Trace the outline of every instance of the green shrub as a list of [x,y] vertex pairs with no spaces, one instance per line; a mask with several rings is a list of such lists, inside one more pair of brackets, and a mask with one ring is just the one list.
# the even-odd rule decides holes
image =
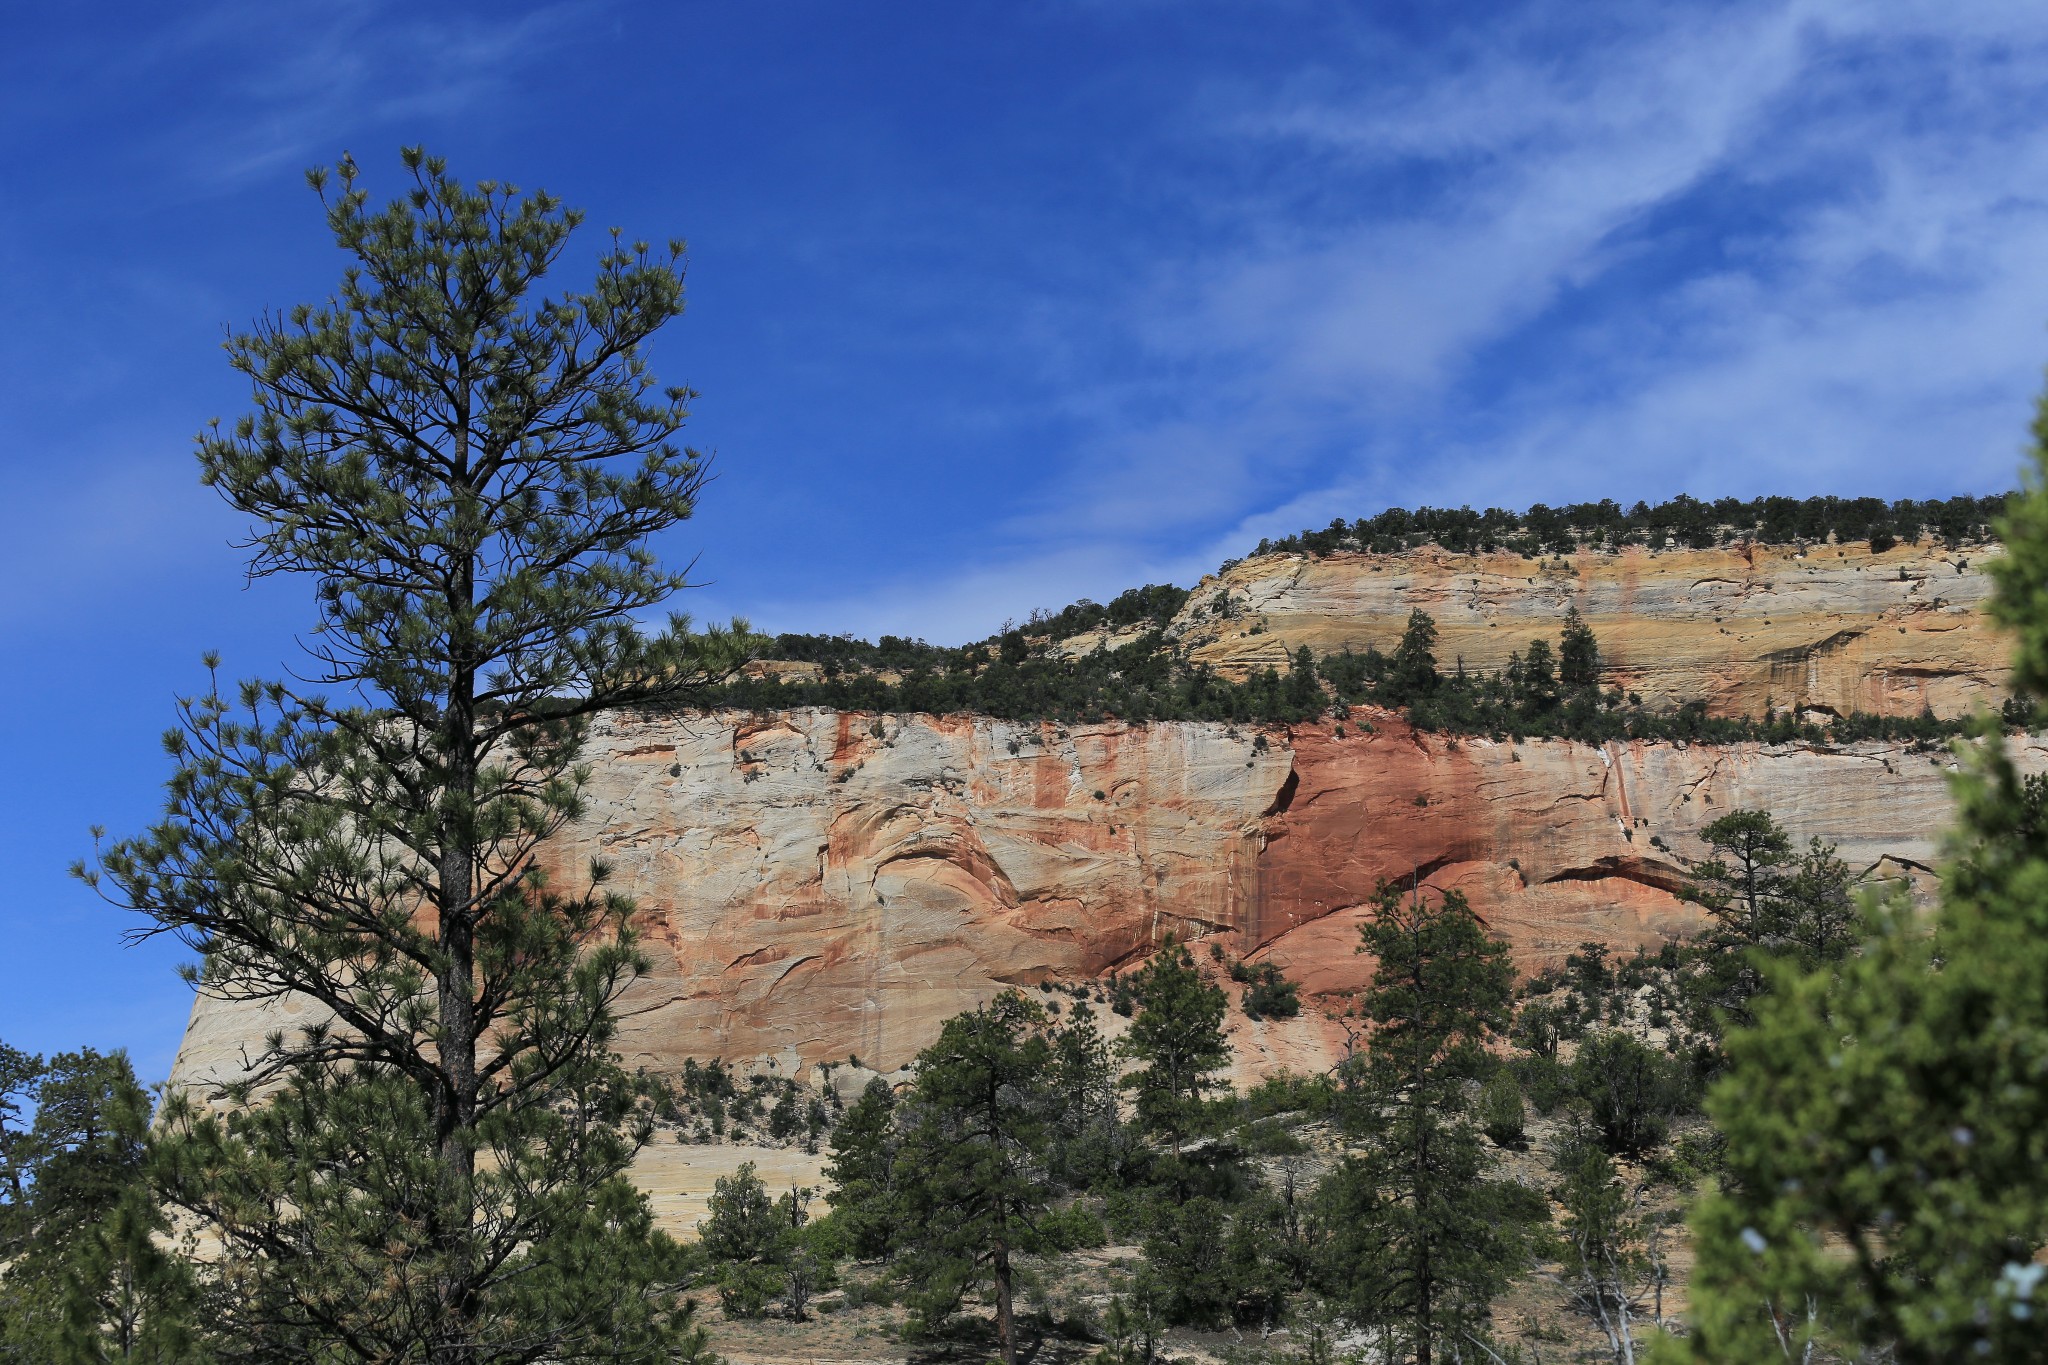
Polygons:
[[1512,1071],[1503,1066],[1485,1083],[1479,1099],[1478,1116],[1482,1130],[1490,1141],[1502,1148],[1519,1150],[1527,1146],[1524,1097]]
[[1284,1113],[1302,1113],[1316,1118],[1327,1117],[1335,1102],[1337,1085],[1328,1075],[1322,1074],[1308,1076],[1282,1071],[1264,1077],[1242,1097],[1240,1103],[1246,1118],[1254,1120]]
[[1285,1124],[1277,1122],[1254,1122],[1243,1128],[1240,1138],[1244,1151],[1251,1156],[1266,1157],[1300,1155],[1309,1149]]
[[771,1306],[784,1294],[785,1274],[779,1267],[756,1263],[725,1263],[715,1268],[713,1278],[722,1311],[730,1319],[759,1319],[767,1316]]
[[1573,1094],[1571,1077],[1565,1067],[1552,1056],[1530,1054],[1513,1059],[1510,1068],[1524,1096],[1540,1116],[1549,1116]]
[[1672,1117],[1687,1108],[1691,1089],[1683,1063],[1623,1032],[1609,1031],[1588,1036],[1571,1065],[1572,1089],[1585,1103],[1605,1149],[1615,1155],[1638,1156],[1662,1144]]
[[1166,1291],[1164,1312],[1170,1322],[1205,1328],[1219,1327],[1229,1317],[1233,1295],[1227,1271],[1226,1218],[1220,1201],[1201,1195],[1177,1204],[1164,1198],[1154,1201],[1143,1246],[1146,1262]]
[[1144,1192],[1135,1188],[1125,1187],[1109,1190],[1103,1198],[1102,1217],[1107,1231],[1120,1242],[1130,1243],[1142,1233],[1145,1223],[1145,1207]]
[[1039,1230],[1052,1246],[1061,1251],[1099,1248],[1108,1244],[1108,1232],[1103,1218],[1084,1202],[1077,1201],[1051,1211],[1039,1220]]
[[1242,1008],[1247,1017],[1256,1020],[1267,1018],[1284,1019],[1299,1016],[1300,1008],[1297,983],[1287,980],[1277,966],[1269,962],[1256,964],[1238,964],[1232,975],[1247,986],[1242,999]]
[[745,1162],[731,1177],[718,1177],[709,1200],[709,1213],[700,1229],[700,1244],[714,1261],[729,1263],[745,1262],[769,1255],[785,1225],[757,1173],[754,1162]]

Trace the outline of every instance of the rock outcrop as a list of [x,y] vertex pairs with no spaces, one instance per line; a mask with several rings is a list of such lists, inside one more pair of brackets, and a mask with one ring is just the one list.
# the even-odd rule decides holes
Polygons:
[[[1692,912],[1673,893],[1700,826],[1733,808],[1770,808],[1797,836],[1821,835],[1870,876],[1914,876],[1929,866],[1950,813],[1946,755],[1872,741],[1838,748],[1488,741],[1418,734],[1387,712],[1272,731],[1205,723],[1060,725],[807,710],[611,719],[593,735],[588,815],[550,847],[558,878],[575,878],[594,855],[612,862],[615,887],[634,896],[655,969],[626,996],[621,1044],[629,1063],[667,1070],[687,1056],[773,1061],[784,1074],[851,1055],[883,1072],[903,1066],[950,1015],[1006,987],[1094,978],[1143,958],[1170,932],[1278,964],[1315,994],[1339,995],[1362,982],[1368,964],[1354,952],[1362,910],[1382,878],[1462,890],[1531,969],[1595,938],[1624,949],[1694,928]],[[283,1013],[200,1000],[173,1080],[196,1083],[238,1069],[240,1046],[289,1021]],[[1314,1011],[1293,1024],[1237,1024],[1245,1068],[1323,1065],[1345,1045],[1341,1026]],[[2036,740],[2024,752],[2029,768],[2048,767],[2048,751]]]
[[1430,547],[1397,554],[1269,555],[1242,562],[1198,585],[1170,632],[1191,656],[1234,678],[1271,664],[1285,670],[1290,652],[1305,644],[1318,654],[1394,646],[1415,608],[1431,613],[1439,631],[1439,659],[1496,671],[1538,634],[1555,641],[1562,616],[1574,604],[1597,634],[1609,670],[1603,679],[1660,706],[1703,700],[1714,715],[1762,715],[1768,705],[1833,712],[1962,715],[1981,705],[1995,709],[2006,690],[2008,648],[1981,609],[1992,587],[1982,566],[2000,547],[1976,544],[1956,551],[1924,541],[1874,554],[1863,544],[1798,547],[1745,544],[1707,551],[1583,550],[1566,557],[1524,558],[1516,554],[1461,555]]

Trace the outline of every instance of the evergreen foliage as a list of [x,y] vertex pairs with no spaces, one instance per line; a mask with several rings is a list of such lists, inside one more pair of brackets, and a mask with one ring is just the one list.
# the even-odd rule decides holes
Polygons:
[[1682,1064],[1626,1031],[1616,1029],[1590,1034],[1580,1045],[1569,1069],[1573,1092],[1586,1103],[1593,1131],[1606,1153],[1638,1158],[1664,1143],[1672,1118],[1689,1107],[1689,1079]]
[[1723,930],[1746,943],[1761,944],[1770,937],[1786,868],[1793,858],[1790,838],[1769,813],[1761,810],[1739,810],[1716,819],[1701,830],[1701,838],[1714,853],[1689,867],[1689,897],[1699,903]]
[[[0,1359],[94,1365],[101,1361],[202,1362],[209,1358],[195,1325],[194,1286],[189,1266],[173,1250],[148,1169],[149,1102],[124,1054],[84,1050],[44,1060],[0,1044]],[[25,1122],[24,1106],[33,1104],[34,1118]]]
[[1225,1240],[1232,1221],[1228,1203],[1242,1194],[1241,1154],[1230,1144],[1212,1141],[1226,1116],[1215,1095],[1228,1084],[1220,1074],[1230,1063],[1230,1050],[1223,1028],[1228,996],[1204,975],[1186,946],[1171,938],[1130,981],[1136,1009],[1121,1052],[1140,1065],[1125,1075],[1121,1084],[1133,1093],[1133,1130],[1158,1146],[1147,1166],[1143,1248],[1158,1310],[1171,1322],[1216,1328],[1230,1318],[1237,1297]]
[[[1419,607],[1412,611],[1401,638],[1382,676],[1387,694],[1413,702],[1423,701],[1436,693],[1442,682],[1435,655],[1437,634],[1433,619]],[[1368,663],[1367,674],[1374,671]],[[1344,686],[1339,682],[1340,696]]]
[[893,1175],[898,1149],[895,1094],[886,1082],[877,1077],[869,1081],[859,1099],[849,1108],[833,1130],[830,1145],[831,1160],[824,1171],[832,1186],[826,1198],[842,1228],[851,1254],[861,1259],[874,1260],[887,1255],[893,1245],[896,1219],[893,1201]]
[[[1496,739],[1558,737],[1593,742],[1625,740],[1681,740],[1706,743],[1846,743],[1864,739],[1901,740],[1924,744],[1962,734],[1975,722],[1959,719],[1848,714],[1824,720],[1801,720],[1784,711],[1762,718],[1708,716],[1704,702],[1689,702],[1669,710],[1657,710],[1598,686],[1598,644],[1589,627],[1568,611],[1559,648],[1538,636],[1497,672],[1443,671],[1435,657],[1435,622],[1417,608],[1391,656],[1372,648],[1322,657],[1316,666],[1341,714],[1351,705],[1368,704],[1403,710],[1415,728],[1445,733],[1486,735]],[[2033,707],[2008,707],[2006,722],[2016,727],[2035,724]]]
[[678,1125],[680,1140],[704,1142],[730,1137],[770,1145],[789,1143],[815,1153],[818,1140],[832,1124],[826,1098],[802,1086],[791,1077],[757,1073],[740,1080],[720,1058],[701,1065],[692,1057],[685,1059],[679,1075],[654,1082],[656,1113],[661,1120]]
[[1271,962],[1255,963],[1237,962],[1231,968],[1232,979],[1246,987],[1240,1004],[1247,1017],[1254,1020],[1295,1018],[1300,1014],[1299,985],[1286,978],[1277,964]]
[[1282,1323],[1291,1297],[1306,1285],[1309,1271],[1309,1251],[1303,1215],[1290,1173],[1277,1191],[1261,1188],[1248,1195],[1234,1211],[1225,1244],[1225,1279],[1229,1287],[1228,1311],[1234,1323],[1269,1331]]
[[[2048,1168],[2040,1143],[2048,1128],[2048,993],[2048,852],[2038,795],[1995,741],[1967,754],[1957,787],[1961,810],[1937,917],[1931,924],[1902,905],[1874,906],[1860,953],[1808,973],[1789,962],[1768,972],[1769,991],[1755,999],[1755,1025],[1728,1037],[1729,1072],[1710,1098],[1709,1110],[1726,1133],[1727,1180],[1694,1214],[1693,1335],[1671,1354],[1721,1362],[1809,1354],[1913,1362],[2048,1359],[2040,1258],[2048,1236]],[[2031,698],[2048,691],[2048,403],[2042,406],[2026,495],[2014,501],[2002,531],[2010,552],[1997,563],[1994,615],[2014,633],[2016,685]]]
[[1078,1189],[1126,1188],[1136,1180],[1142,1159],[1140,1144],[1119,1118],[1113,1050],[1096,1023],[1092,1009],[1077,1002],[1066,1025],[1052,1032],[1052,1070],[1049,1080],[1048,1110],[1051,1118],[1048,1166],[1062,1186]]
[[1659,1247],[1661,1224],[1638,1213],[1603,1143],[1590,1130],[1569,1128],[1553,1157],[1553,1170],[1559,1181],[1556,1196],[1564,1215],[1558,1246],[1561,1276],[1571,1308],[1595,1325],[1607,1343],[1609,1357],[1620,1365],[1633,1365],[1637,1358],[1637,1321],[1643,1317],[1662,1322],[1662,1289],[1669,1275]]
[[796,1187],[772,1199],[750,1160],[729,1177],[718,1177],[708,1203],[708,1215],[699,1228],[699,1248],[713,1265],[712,1277],[725,1315],[736,1320],[765,1317],[773,1301],[783,1300],[788,1317],[802,1322],[807,1299],[830,1278],[830,1260],[813,1245],[807,1211],[813,1191]]
[[1502,1148],[1519,1149],[1527,1145],[1525,1097],[1511,1069],[1503,1065],[1484,1085],[1480,1094],[1478,1109],[1479,1124],[1489,1141]]
[[[1020,631],[1005,635],[1010,644],[993,654],[984,647],[946,648],[919,645],[912,667],[900,672],[834,672],[819,680],[736,679],[703,696],[702,704],[748,709],[814,707],[875,712],[970,713],[1016,720],[1090,721],[1113,718],[1137,721],[1195,719],[1279,723],[1312,719],[1330,705],[1311,671],[1285,676],[1270,667],[1236,684],[1177,658],[1156,630],[1114,649],[1102,648],[1071,658],[1043,638],[1028,643]],[[818,651],[808,644],[781,637],[760,652],[767,657]]]
[[1559,657],[1559,681],[1568,692],[1598,687],[1601,663],[1597,639],[1591,628],[1582,618],[1575,605],[1567,610],[1561,633]]
[[744,653],[744,636],[639,633],[633,619],[685,585],[645,548],[649,537],[690,516],[706,472],[701,457],[675,444],[689,392],[654,386],[641,346],[683,307],[680,245],[661,252],[613,236],[587,292],[538,294],[581,217],[551,197],[489,182],[465,189],[436,158],[406,150],[412,188],[379,211],[344,158],[337,185],[313,172],[335,240],[354,259],[334,299],[265,318],[227,343],[232,364],[252,381],[253,412],[198,439],[202,479],[251,520],[252,574],[308,574],[316,585],[315,682],[257,682],[187,700],[168,745],[176,766],[165,820],[80,871],[204,956],[196,984],[227,1000],[304,1000],[318,1023],[270,1037],[222,1114],[173,1096],[162,1123],[167,1196],[219,1242],[202,1269],[208,1318],[225,1359],[492,1361],[678,1360],[703,1347],[678,1286],[679,1255],[624,1174],[648,1130],[650,1093],[611,1057],[612,1003],[644,963],[601,863],[572,886],[547,883],[533,851],[580,808],[578,749],[590,718],[625,705],[677,700]]
[[[1599,646],[1589,626],[1569,609],[1556,648],[1543,636],[1533,639],[1499,672],[1445,671],[1437,656],[1434,619],[1417,608],[1390,656],[1373,647],[1315,658],[1305,646],[1295,651],[1286,675],[1271,667],[1232,683],[1184,656],[1157,630],[1117,647],[1068,656],[1055,639],[1008,631],[999,644],[946,648],[893,639],[888,650],[837,637],[781,637],[761,651],[770,657],[825,656],[828,670],[821,680],[736,679],[701,695],[703,704],[759,710],[809,706],[872,712],[973,713],[1014,721],[1058,722],[1196,720],[1275,725],[1301,724],[1333,713],[1341,722],[1356,704],[1404,710],[1411,724],[1423,730],[1506,738],[1559,737],[1585,741],[1680,740],[1692,742],[1843,743],[1876,738],[1927,745],[1968,732],[1968,719],[1852,714],[1805,720],[1783,711],[1761,718],[1708,716],[1704,701],[1660,710],[1599,687]],[[2032,704],[2008,698],[2002,717],[2008,728],[2034,728],[2040,720]]]
[[1322,1231],[1315,1272],[1318,1283],[1370,1337],[1385,1359],[1426,1365],[1488,1339],[1491,1301],[1525,1266],[1531,1251],[1528,1229],[1543,1214],[1541,1197],[1512,1183],[1486,1178],[1478,1131],[1467,1111],[1466,1084],[1490,1069],[1487,1046],[1507,1032],[1511,1012],[1513,973],[1504,943],[1490,936],[1458,893],[1404,895],[1396,886],[1382,886],[1361,947],[1377,959],[1372,984],[1359,1000],[1360,1011],[1375,1027],[1346,1113],[1360,1147],[1335,1167],[1316,1192],[1317,1215]]
[[1211,1194],[1193,1193],[1180,1197],[1156,1198],[1148,1212],[1144,1242],[1145,1268],[1159,1286],[1160,1309],[1168,1322],[1213,1329],[1227,1322],[1234,1291],[1226,1255],[1227,1210],[1223,1200]]
[[1698,969],[1689,982],[1697,1026],[1717,1037],[1726,1022],[1749,1023],[1754,997],[1764,989],[1766,965],[1773,959],[1787,959],[1811,970],[1839,961],[1852,949],[1858,931],[1857,914],[1849,891],[1854,876],[1832,846],[1813,838],[1802,853],[1769,812],[1749,809],[1722,815],[1700,831],[1710,856],[1690,864],[1682,895],[1703,907],[1715,924],[1689,948]]
[[899,1215],[900,1267],[915,1287],[919,1316],[929,1328],[952,1313],[971,1289],[986,1283],[992,1292],[1004,1365],[1016,1365],[1018,1345],[1015,1299],[1015,1258],[1047,1247],[1040,1224],[1056,1193],[1043,1164],[1048,1140],[1044,1090],[1052,1059],[1042,1010],[1013,990],[983,1007],[947,1020],[937,1041],[918,1056],[912,1092],[904,1102],[901,1144],[892,1171]]
[[1140,1064],[1121,1083],[1134,1093],[1135,1121],[1141,1131],[1166,1143],[1176,1153],[1191,1139],[1208,1130],[1214,1113],[1209,1097],[1223,1083],[1217,1075],[1229,1064],[1230,1052],[1222,1027],[1228,1004],[1223,990],[1203,977],[1187,947],[1171,938],[1131,980],[1138,1009],[1122,1047],[1126,1056]]
[[1655,505],[1639,502],[1626,508],[1611,500],[1552,507],[1539,503],[1520,513],[1499,509],[1392,508],[1348,524],[1339,518],[1323,529],[1260,543],[1254,554],[1286,553],[1326,555],[1342,551],[1394,552],[1434,544],[1461,555],[1505,551],[1526,555],[1565,554],[1579,549],[1616,550],[1626,546],[1704,549],[1745,539],[1770,544],[1867,542],[1878,553],[1930,533],[1952,545],[1994,538],[2010,494],[1918,501],[1826,496],[1797,499],[1779,496],[1707,502],[1685,495]]

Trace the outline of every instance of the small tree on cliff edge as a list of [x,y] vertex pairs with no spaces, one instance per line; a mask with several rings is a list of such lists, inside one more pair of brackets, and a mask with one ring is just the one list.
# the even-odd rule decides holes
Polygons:
[[174,1097],[163,1122],[162,1170],[172,1199],[220,1239],[221,1255],[205,1267],[224,1357],[459,1362],[677,1359],[702,1341],[673,1287],[675,1251],[622,1173],[646,1133],[644,1097],[610,1054],[614,1000],[641,968],[622,897],[606,891],[601,864],[580,885],[550,886],[534,860],[537,845],[579,812],[579,748],[591,718],[628,704],[679,696],[736,655],[741,632],[692,636],[683,617],[650,638],[632,620],[686,584],[653,560],[647,538],[690,516],[706,473],[702,457],[675,444],[689,392],[654,387],[640,349],[684,305],[680,244],[659,252],[612,237],[587,293],[537,294],[581,217],[546,194],[455,182],[440,161],[407,149],[408,194],[374,212],[351,163],[309,175],[339,246],[355,258],[333,300],[264,319],[226,343],[233,364],[253,381],[253,413],[197,439],[203,480],[252,520],[253,574],[310,574],[320,612],[310,651],[329,700],[294,682],[251,683],[182,702],[167,818],[98,861],[117,898],[205,955],[196,984],[220,999],[312,1001],[322,1021],[269,1039],[220,1115]]

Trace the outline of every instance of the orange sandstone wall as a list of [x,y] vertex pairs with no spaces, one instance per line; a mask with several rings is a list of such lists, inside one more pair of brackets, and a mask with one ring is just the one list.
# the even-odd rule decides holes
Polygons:
[[[1020,725],[969,717],[877,716],[809,711],[614,720],[594,735],[588,816],[552,850],[559,878],[575,877],[598,854],[614,864],[616,887],[633,895],[655,969],[626,996],[621,1043],[629,1062],[667,1069],[689,1056],[776,1062],[786,1071],[851,1055],[884,1072],[904,1066],[948,1016],[1007,987],[1091,978],[1143,958],[1169,933],[1279,963],[1314,994],[1338,995],[1361,984],[1369,964],[1355,952],[1363,909],[1383,877],[1460,890],[1532,970],[1595,938],[1624,949],[1696,927],[1691,911],[1672,894],[1702,824],[1735,807],[1768,807],[1796,833],[1835,840],[1853,866],[1874,877],[1923,876],[1950,812],[1946,760],[1877,742],[1835,748],[1487,742],[1416,734],[1388,713],[1271,732],[1209,724]],[[286,1008],[198,1001],[177,1071],[181,1083],[234,1071],[241,1045],[296,1020]],[[1293,1024],[1237,1024],[1242,1067],[1325,1065],[1343,1047],[1342,1029],[1316,1012]],[[2022,756],[2031,769],[2048,765],[2038,740]]]

